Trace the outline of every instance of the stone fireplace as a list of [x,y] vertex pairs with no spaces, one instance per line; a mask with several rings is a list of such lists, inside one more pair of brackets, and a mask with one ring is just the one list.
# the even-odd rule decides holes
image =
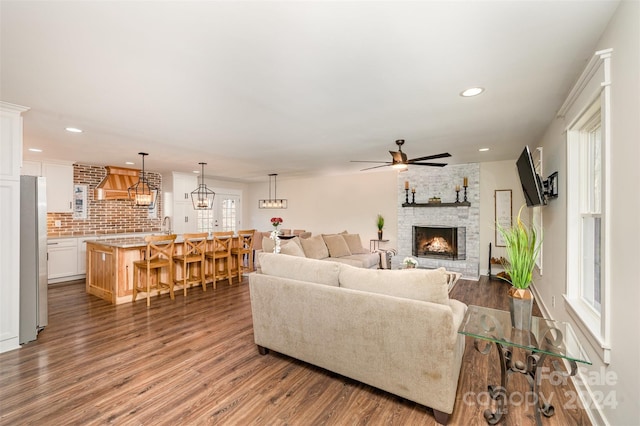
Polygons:
[[[392,258],[392,267],[399,267],[405,257],[415,257],[420,267],[433,268],[444,267],[449,270],[461,273],[465,278],[478,279],[480,270],[480,249],[479,245],[480,235],[480,195],[479,191],[480,167],[477,163],[450,165],[442,168],[428,167],[411,167],[405,172],[398,174],[398,238],[397,255]],[[448,229],[443,235],[420,234],[427,238],[441,237],[448,245],[456,245],[456,250],[441,251],[444,245],[442,240],[419,242],[417,247],[414,240],[418,229],[428,227],[440,231]],[[467,199],[468,203],[455,203],[456,198],[455,187],[462,184],[464,177],[468,177]],[[406,203],[405,181],[409,181],[409,186],[416,189],[415,203]],[[429,204],[429,199],[434,197],[439,198],[442,202]],[[459,195],[459,200],[464,201],[464,188]],[[414,198],[409,194],[410,201]]]
[[413,226],[413,248],[412,255],[416,257],[457,260],[464,260],[466,253],[466,227],[438,226]]

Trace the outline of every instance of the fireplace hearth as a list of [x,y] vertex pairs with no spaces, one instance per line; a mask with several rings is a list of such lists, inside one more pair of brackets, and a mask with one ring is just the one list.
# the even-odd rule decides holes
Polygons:
[[412,254],[417,257],[443,259],[460,260],[466,259],[466,231],[465,227],[427,226],[413,226],[413,247]]

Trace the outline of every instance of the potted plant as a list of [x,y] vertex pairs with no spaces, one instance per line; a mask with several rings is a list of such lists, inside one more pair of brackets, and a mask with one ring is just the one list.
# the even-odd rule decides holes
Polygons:
[[540,250],[542,241],[540,233],[534,226],[524,223],[521,219],[522,205],[517,217],[516,224],[508,228],[497,225],[498,230],[505,242],[506,248],[506,260],[502,262],[506,275],[500,277],[512,285],[509,291],[510,301],[510,311],[513,326],[518,329],[529,330],[531,325],[533,298],[529,287],[532,281],[533,269]]
[[378,214],[376,223],[378,230],[378,240],[382,240],[384,223],[384,217],[380,214]]

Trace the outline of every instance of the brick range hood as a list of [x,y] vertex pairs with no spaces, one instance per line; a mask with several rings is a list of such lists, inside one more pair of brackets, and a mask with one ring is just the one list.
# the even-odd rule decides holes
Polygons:
[[129,199],[128,188],[135,184],[139,178],[139,171],[140,170],[113,166],[105,166],[107,174],[103,180],[98,185],[94,191],[94,200],[116,200]]

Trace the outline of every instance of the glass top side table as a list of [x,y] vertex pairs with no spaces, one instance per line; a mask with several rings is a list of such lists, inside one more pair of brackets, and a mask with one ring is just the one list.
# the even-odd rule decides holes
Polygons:
[[[546,356],[568,360],[571,370],[566,374],[556,358],[552,362],[555,373],[567,377],[575,375],[577,371],[577,362],[592,364],[569,324],[537,317],[532,317],[531,330],[521,330],[511,327],[510,312],[470,305],[460,327],[458,333],[476,338],[474,344],[477,350],[484,354],[488,354],[493,343],[497,346],[501,367],[501,386],[490,385],[488,389],[491,397],[498,402],[496,411],[485,410],[484,416],[489,424],[497,424],[506,412],[506,404],[508,399],[506,387],[509,375],[516,372],[526,375],[532,391],[536,397],[535,412],[536,424],[541,425],[541,413],[547,417],[552,416],[555,411],[553,406],[540,398],[539,388],[543,374],[543,364]],[[525,351],[526,362],[513,359],[513,348],[519,348]],[[486,344],[481,348],[481,342]]]

